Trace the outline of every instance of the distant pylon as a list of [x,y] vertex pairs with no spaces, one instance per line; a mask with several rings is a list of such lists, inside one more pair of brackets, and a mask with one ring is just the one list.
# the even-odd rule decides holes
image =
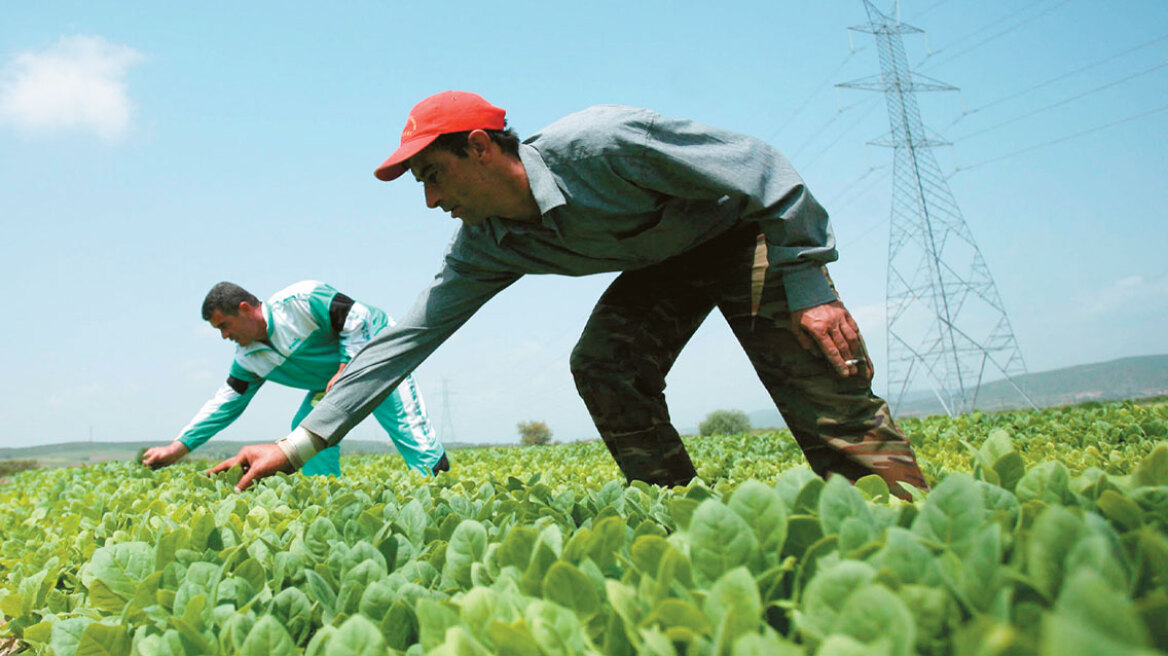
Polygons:
[[894,167],[886,298],[889,382],[888,399],[894,410],[900,406],[913,382],[923,375],[950,417],[974,409],[987,368],[995,369],[1006,378],[1027,405],[1035,405],[1013,378],[1027,371],[1004,307],[990,273],[931,150],[947,143],[929,134],[922,122],[915,92],[957,89],[909,70],[901,34],[923,32],[879,11],[870,0],[862,0],[870,23],[850,29],[875,35],[882,74],[837,86],[884,92],[891,131],[871,144],[894,148]]
[[452,410],[449,397],[448,382],[444,377],[442,380],[442,408],[438,433],[442,441],[452,443],[457,441],[454,426]]

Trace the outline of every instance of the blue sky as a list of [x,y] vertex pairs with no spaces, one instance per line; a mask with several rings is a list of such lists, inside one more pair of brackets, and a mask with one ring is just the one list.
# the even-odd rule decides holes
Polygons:
[[[86,440],[170,440],[224,379],[233,348],[198,318],[202,296],[217,280],[234,280],[263,297],[298,279],[319,279],[400,317],[435,273],[455,225],[443,212],[427,210],[415,182],[378,183],[371,172],[394,148],[409,107],[428,94],[450,88],[476,91],[503,108],[523,137],[567,113],[598,103],[628,103],[760,136],[785,152],[832,215],[842,257],[831,272],[878,360],[877,391],[883,393],[883,306],[892,152],[865,144],[889,130],[882,97],[833,86],[880,71],[871,36],[846,30],[867,20],[860,0],[726,2],[163,3],[36,2],[7,6],[0,30],[0,251],[10,283],[0,335],[0,446]],[[935,153],[999,287],[1030,371],[1168,351],[1168,232],[1163,194],[1168,161],[1168,3],[1144,0],[1108,4],[1086,0],[909,0],[900,15],[928,35],[905,38],[910,60],[922,72],[962,89],[920,98],[925,123],[955,143]],[[415,373],[433,416],[459,441],[513,442],[518,421],[540,419],[565,441],[596,436],[568,372],[567,357],[594,303],[612,276],[526,278],[491,302]],[[689,429],[718,408],[765,409],[770,402],[720,318],[712,315],[679,359],[666,390],[677,426]],[[266,440],[284,435],[301,394],[269,385],[223,438]],[[367,422],[350,435],[380,440],[380,430]],[[452,414],[442,417],[444,382]]]

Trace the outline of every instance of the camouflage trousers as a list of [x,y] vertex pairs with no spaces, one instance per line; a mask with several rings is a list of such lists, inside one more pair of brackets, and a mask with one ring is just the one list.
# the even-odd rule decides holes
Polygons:
[[659,264],[621,274],[601,297],[572,353],[571,367],[578,389],[608,449],[627,478],[660,485],[684,485],[696,476],[694,466],[670,418],[664,395],[665,379],[681,350],[714,307],[721,311],[815,472],[821,476],[840,474],[852,481],[872,473],[881,476],[898,496],[908,496],[895,482],[904,481],[923,489],[926,485],[909,442],[896,425],[886,402],[872,394],[870,382],[861,375],[840,377],[821,353],[804,350],[794,333],[781,276],[767,266],[766,243],[757,226],[748,224]]

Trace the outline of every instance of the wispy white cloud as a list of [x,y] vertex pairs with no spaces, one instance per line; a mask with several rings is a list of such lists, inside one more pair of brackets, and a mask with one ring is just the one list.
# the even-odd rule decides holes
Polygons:
[[1105,288],[1087,293],[1079,293],[1079,303],[1088,315],[1108,314],[1121,311],[1126,307],[1144,307],[1151,303],[1162,303],[1168,296],[1168,279],[1161,279],[1146,280],[1142,275],[1124,277],[1115,281]]
[[134,108],[128,93],[127,74],[130,68],[144,59],[143,55],[129,46],[111,43],[99,36],[75,35],[63,37],[46,50],[20,53],[5,63],[0,70],[0,123],[23,134],[42,135],[63,132],[92,132],[107,141],[118,141],[126,135],[130,126]]

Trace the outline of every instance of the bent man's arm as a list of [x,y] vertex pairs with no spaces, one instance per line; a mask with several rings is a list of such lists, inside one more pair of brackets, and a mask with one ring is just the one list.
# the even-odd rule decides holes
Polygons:
[[837,296],[826,274],[825,265],[838,257],[827,213],[811,194],[800,176],[780,152],[757,138],[688,121],[653,114],[642,126],[644,147],[637,156],[614,160],[614,168],[631,183],[675,198],[715,200],[723,197],[742,201],[742,221],[757,222],[765,236],[768,266],[781,275],[796,334],[805,347],[819,349],[841,377],[862,373],[870,379],[873,372],[858,327]]

